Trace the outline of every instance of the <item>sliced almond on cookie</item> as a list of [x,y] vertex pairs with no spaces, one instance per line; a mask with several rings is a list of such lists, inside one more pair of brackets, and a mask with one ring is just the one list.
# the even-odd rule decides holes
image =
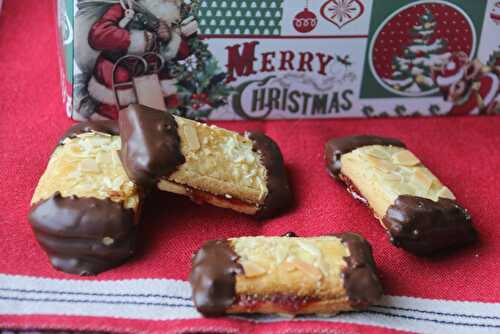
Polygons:
[[448,187],[444,186],[437,192],[437,198],[445,198],[455,200],[455,196],[454,195],[450,190]]
[[244,275],[249,278],[262,276],[263,275],[267,272],[266,268],[254,262],[246,260],[243,260],[239,262],[242,266],[244,270]]
[[387,162],[388,161],[381,160],[377,158],[371,157],[373,156],[368,156],[367,159],[371,165],[375,168],[384,172],[389,172],[397,170],[397,167],[391,163]]
[[417,194],[421,196],[425,196],[428,192],[432,184],[433,180],[433,179],[430,174],[426,172],[424,168],[416,168],[414,173],[412,182],[417,190]]
[[80,168],[83,172],[98,173],[100,172],[100,169],[95,160],[91,159],[85,159],[80,162]]
[[408,150],[401,150],[393,155],[392,158],[393,162],[399,165],[408,166],[414,166],[420,163],[420,161],[413,153]]
[[380,159],[385,160],[390,158],[388,157],[390,157],[388,153],[382,149],[377,147],[374,147],[365,151],[367,155]]
[[289,263],[293,265],[299,270],[308,276],[315,280],[321,280],[323,276],[323,275],[320,270],[313,265],[297,259],[295,259]]
[[189,125],[186,125],[182,127],[187,140],[189,147],[192,151],[197,151],[201,147],[196,130],[195,128]]

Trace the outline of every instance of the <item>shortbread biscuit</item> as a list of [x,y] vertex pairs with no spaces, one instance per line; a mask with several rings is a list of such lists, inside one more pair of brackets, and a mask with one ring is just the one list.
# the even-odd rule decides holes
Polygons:
[[156,184],[159,189],[187,196],[197,202],[204,202],[214,205],[261,217],[270,217],[288,207],[291,201],[291,194],[281,153],[277,145],[269,138],[263,134],[249,133],[243,135],[217,127],[175,116],[167,112],[139,105],[132,105],[121,111],[119,124],[123,143],[121,156],[129,175],[137,184],[147,187]]
[[63,137],[53,153],[33,195],[29,219],[37,240],[47,253],[52,264],[56,269],[69,273],[83,275],[94,275],[121,264],[133,254],[136,234],[136,224],[139,216],[140,198],[138,188],[128,177],[123,167],[118,153],[121,147],[121,143],[116,122],[103,121],[92,123],[81,123],[70,129]]
[[296,315],[301,314],[334,314],[338,312],[362,309],[378,300],[383,293],[377,274],[370,247],[367,241],[357,234],[344,233],[336,235],[306,238],[294,237],[246,237],[208,241],[198,250],[193,259],[190,281],[192,287],[194,303],[199,312],[207,316],[217,316],[233,313],[272,313]]
[[383,226],[389,232],[391,243],[417,255],[430,255],[440,250],[462,245],[473,241],[476,236],[469,213],[456,202],[454,194],[428,169],[421,162],[403,143],[395,139],[371,136],[354,136],[332,139],[325,145],[325,156],[328,168],[332,176],[343,181],[352,195],[370,207]]

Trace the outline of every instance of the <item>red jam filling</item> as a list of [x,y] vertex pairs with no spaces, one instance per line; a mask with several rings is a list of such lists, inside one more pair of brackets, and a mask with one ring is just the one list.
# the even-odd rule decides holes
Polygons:
[[301,309],[311,303],[315,302],[319,300],[318,298],[308,297],[303,297],[292,295],[275,294],[277,295],[266,296],[242,295],[237,298],[235,304],[249,310],[253,310],[257,309],[260,305],[265,304],[272,304],[279,307],[283,312],[292,313],[297,313]]

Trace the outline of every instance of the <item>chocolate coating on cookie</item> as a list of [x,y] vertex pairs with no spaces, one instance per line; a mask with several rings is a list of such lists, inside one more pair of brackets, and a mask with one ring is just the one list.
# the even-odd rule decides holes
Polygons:
[[350,256],[344,258],[347,264],[342,274],[344,283],[344,287],[348,296],[351,307],[355,309],[361,309],[365,308],[379,300],[383,292],[382,287],[376,272],[376,267],[373,259],[371,246],[364,238],[354,233],[333,234],[333,236],[340,238],[345,246],[349,249]]
[[93,132],[97,132],[106,133],[112,135],[119,135],[119,131],[118,122],[113,120],[102,120],[100,121],[84,122],[76,124],[66,131],[64,135],[61,137],[60,142],[61,143],[67,138],[73,138],[80,134],[95,131]]
[[464,245],[472,242],[476,239],[477,234],[473,226],[471,217],[467,210],[460,206],[455,200],[440,198],[437,202],[432,200],[420,197],[405,195],[400,195],[388,209],[382,221],[389,233],[393,244],[417,255],[431,255],[440,250]]
[[55,193],[53,196],[34,205],[30,211],[29,220],[38,241],[47,253],[52,264],[57,269],[71,274],[86,275],[94,275],[119,265],[129,258],[134,253],[136,234],[133,210],[124,208],[121,203],[117,203],[107,199],[68,197],[62,197],[60,193]]
[[126,109],[121,111],[120,115],[119,124],[122,141],[122,147],[120,155],[126,171],[130,178],[139,186],[149,188],[156,184],[159,178],[166,177],[175,171],[177,167],[185,162],[185,158],[182,154],[180,144],[180,138],[177,132],[177,124],[174,118],[169,112],[154,109],[140,105],[131,105]]
[[333,176],[338,178],[341,170],[341,156],[363,146],[376,145],[384,145],[389,146],[389,145],[401,147],[406,147],[404,143],[396,139],[390,138],[367,135],[356,135],[354,136],[340,137],[329,140],[325,145],[324,154],[328,169]]
[[283,158],[280,150],[277,144],[270,138],[264,134],[260,133],[247,133],[248,138],[252,140],[254,150],[260,152],[262,157],[262,162],[267,171],[267,185],[268,193],[264,201],[256,215],[259,218],[270,218],[290,207],[293,200],[291,191],[287,176]]
[[190,282],[192,289],[193,301],[198,311],[207,316],[219,316],[225,314],[226,310],[235,302],[236,296],[236,280],[235,276],[244,272],[242,266],[237,262],[238,256],[231,247],[227,240],[216,240],[206,242],[197,252],[193,258],[192,263],[192,270],[190,276]]

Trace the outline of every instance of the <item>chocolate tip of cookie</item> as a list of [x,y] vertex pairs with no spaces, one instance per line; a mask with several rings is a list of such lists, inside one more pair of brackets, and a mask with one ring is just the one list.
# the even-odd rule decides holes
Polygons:
[[341,233],[336,235],[349,250],[350,255],[344,258],[347,264],[347,266],[342,273],[344,285],[350,304],[353,309],[363,309],[374,303],[380,299],[383,293],[382,286],[378,277],[376,268],[372,253],[372,249],[369,243],[364,238],[357,234],[353,233]]
[[70,274],[89,275],[94,275],[117,266],[122,263],[134,253],[136,232],[135,234],[134,214],[133,210],[124,208],[122,204],[114,202],[108,199],[82,198],[74,196],[64,197],[57,191],[54,195],[33,205],[29,214],[29,220],[37,240],[47,253],[53,266],[57,269]]
[[264,201],[256,215],[257,218],[262,219],[273,217],[289,208],[293,205],[293,198],[292,193],[288,179],[283,157],[278,145],[269,137],[263,133],[255,132],[247,132],[246,136],[253,142],[254,150],[260,152],[262,157],[262,163],[265,167],[267,171],[267,183],[268,193]]
[[122,148],[120,152],[121,159],[125,169],[130,178],[137,184],[143,188],[151,188],[160,178],[167,177],[177,169],[177,167],[185,162],[185,158],[181,151],[180,138],[177,131],[177,123],[174,117],[169,112],[150,108],[142,105],[133,104],[121,111],[119,122],[119,126],[122,139]]
[[341,170],[341,156],[363,146],[376,145],[380,145],[406,147],[404,143],[397,139],[371,135],[353,135],[351,136],[339,137],[331,139],[325,144],[324,151],[324,155],[327,165],[327,169],[333,177],[338,178]]
[[390,236],[391,241],[395,246],[400,247],[416,255],[426,256],[430,256],[444,250],[459,247],[474,242],[477,238],[477,233],[472,224],[472,220],[471,216],[467,210],[461,206],[454,200],[444,198],[440,198],[436,201],[416,196],[402,195],[397,197],[393,204],[389,207],[382,221]]
[[118,122],[114,120],[100,120],[96,121],[91,121],[79,123],[74,125],[66,131],[60,139],[58,144],[62,144],[66,138],[73,138],[80,134],[94,131],[95,132],[99,132],[108,134],[113,135],[119,135],[119,129]]
[[192,270],[189,279],[192,289],[192,295],[193,301],[198,311],[206,316],[217,316],[224,315],[226,311],[236,301],[236,280],[235,276],[243,272],[242,266],[237,262],[238,256],[232,248],[227,240],[213,240],[204,243],[202,247],[195,254],[192,261]]

